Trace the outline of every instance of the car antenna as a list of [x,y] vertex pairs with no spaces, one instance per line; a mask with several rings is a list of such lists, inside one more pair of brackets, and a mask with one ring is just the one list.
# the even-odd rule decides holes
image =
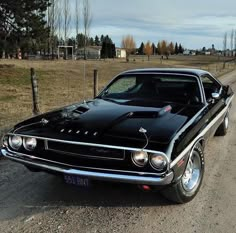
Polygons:
[[146,133],[147,133],[147,130],[142,127],[140,127],[139,132],[143,134],[144,135],[146,140],[146,144],[145,145],[142,149],[143,150],[146,148],[149,143],[149,140]]

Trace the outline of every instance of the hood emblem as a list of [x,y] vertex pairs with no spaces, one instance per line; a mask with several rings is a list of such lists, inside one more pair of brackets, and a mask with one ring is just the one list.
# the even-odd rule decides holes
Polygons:
[[139,132],[144,134],[147,133],[147,130],[141,127],[139,130]]
[[142,149],[143,150],[146,148],[149,143],[149,140],[146,133],[147,133],[147,130],[142,127],[140,127],[139,132],[143,134],[145,136],[146,142],[146,143]]

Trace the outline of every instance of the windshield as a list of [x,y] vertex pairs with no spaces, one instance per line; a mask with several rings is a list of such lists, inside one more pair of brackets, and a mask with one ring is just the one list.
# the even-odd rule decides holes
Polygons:
[[110,84],[104,90],[99,96],[99,97],[104,99],[119,100],[147,99],[154,100],[169,102],[174,102],[186,104],[196,104],[201,102],[201,98],[200,94],[199,87],[196,77],[189,76],[183,75],[165,75],[143,74],[137,74],[133,75],[122,75],[118,77]]

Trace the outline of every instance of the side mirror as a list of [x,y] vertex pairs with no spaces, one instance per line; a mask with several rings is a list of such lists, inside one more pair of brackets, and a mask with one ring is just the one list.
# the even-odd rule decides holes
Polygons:
[[213,99],[219,99],[220,98],[220,94],[218,93],[213,93],[211,94]]

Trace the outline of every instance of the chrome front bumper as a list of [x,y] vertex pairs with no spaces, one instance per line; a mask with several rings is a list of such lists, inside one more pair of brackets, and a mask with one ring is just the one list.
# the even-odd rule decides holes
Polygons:
[[25,165],[33,166],[40,169],[64,174],[75,175],[86,177],[96,180],[110,181],[117,182],[136,184],[156,185],[160,185],[161,186],[170,184],[172,182],[174,175],[172,171],[167,174],[163,177],[153,176],[145,176],[144,173],[141,175],[132,174],[128,175],[119,173],[120,174],[113,173],[110,171],[106,172],[88,171],[80,169],[66,168],[55,163],[51,162],[47,162],[47,164],[44,162],[32,156],[30,161],[17,156],[17,154],[10,152],[3,148],[1,150],[2,155],[8,158],[13,161],[21,163]]

